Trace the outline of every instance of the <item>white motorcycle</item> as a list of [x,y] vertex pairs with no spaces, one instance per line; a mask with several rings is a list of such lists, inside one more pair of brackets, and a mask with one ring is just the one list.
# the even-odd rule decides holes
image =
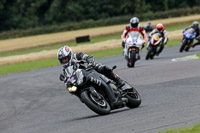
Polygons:
[[123,53],[124,56],[127,61],[127,66],[129,67],[133,67],[135,66],[135,62],[140,59],[140,54],[141,48],[145,43],[145,39],[144,41],[139,32],[133,31],[128,33],[128,37],[125,41],[125,45]]

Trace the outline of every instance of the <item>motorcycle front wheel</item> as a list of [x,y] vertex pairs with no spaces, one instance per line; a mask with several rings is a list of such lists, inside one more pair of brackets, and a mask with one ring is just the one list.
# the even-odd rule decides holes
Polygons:
[[140,106],[141,102],[141,97],[137,90],[135,88],[131,88],[133,89],[127,93],[126,97],[128,100],[128,102],[126,104],[127,107],[131,108],[135,108],[139,106]]
[[136,50],[132,50],[131,52],[130,50],[130,54],[129,52],[130,56],[128,63],[127,61],[127,66],[130,67],[135,67],[136,57]]
[[179,51],[179,52],[183,52],[184,49],[187,44],[187,40],[185,39],[184,39]]
[[96,113],[100,115],[106,115],[110,113],[111,109],[109,104],[101,94],[99,94],[101,98],[102,99],[98,99],[94,96],[87,90],[85,92],[84,90],[81,94],[81,98],[82,100],[86,105],[86,106]]
[[153,47],[149,47],[147,52],[146,59],[147,61],[150,57],[150,59],[154,59],[152,57],[153,50]]

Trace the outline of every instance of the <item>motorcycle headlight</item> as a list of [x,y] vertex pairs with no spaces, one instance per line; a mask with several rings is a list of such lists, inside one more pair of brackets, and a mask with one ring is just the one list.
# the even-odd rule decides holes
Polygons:
[[76,72],[77,80],[77,85],[78,85],[82,84],[84,80],[84,76],[81,70],[79,68]]
[[74,86],[66,88],[70,91],[68,92],[74,92],[78,89],[77,88],[76,86]]

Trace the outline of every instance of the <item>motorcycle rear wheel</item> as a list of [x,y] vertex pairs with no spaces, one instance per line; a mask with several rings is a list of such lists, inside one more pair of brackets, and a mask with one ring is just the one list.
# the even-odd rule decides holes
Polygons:
[[81,94],[81,98],[82,100],[86,105],[86,106],[96,113],[100,115],[106,115],[110,113],[111,109],[110,105],[109,104],[101,94],[98,95],[100,95],[102,99],[100,100],[95,99],[94,95],[93,97],[92,95],[87,89],[85,92],[84,90]]

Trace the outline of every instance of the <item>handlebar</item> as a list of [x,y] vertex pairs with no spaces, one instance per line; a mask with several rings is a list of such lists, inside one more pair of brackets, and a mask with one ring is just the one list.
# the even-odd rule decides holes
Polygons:
[[115,64],[112,68],[112,70],[116,69],[117,67]]

